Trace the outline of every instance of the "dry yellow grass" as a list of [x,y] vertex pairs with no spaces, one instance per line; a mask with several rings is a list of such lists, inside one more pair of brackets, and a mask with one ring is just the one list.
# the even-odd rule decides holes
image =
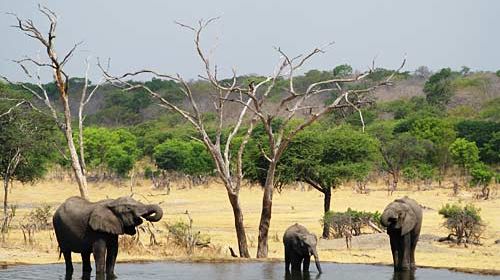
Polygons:
[[[418,192],[410,190],[398,191],[391,197],[381,188],[372,187],[372,191],[366,195],[355,194],[348,186],[334,191],[332,198],[332,209],[336,211],[344,211],[349,207],[357,210],[372,211],[382,211],[387,204],[397,197],[408,195],[430,209],[424,210],[423,235],[446,236],[446,231],[442,226],[443,219],[436,211],[446,203],[473,203],[482,209],[481,214],[487,225],[482,246],[458,247],[429,240],[421,242],[422,246],[417,246],[417,264],[421,266],[467,269],[494,270],[500,262],[500,245],[495,245],[494,240],[500,238],[500,201],[496,198],[486,201],[472,199],[472,194],[464,192],[457,197],[452,197],[450,189],[438,189]],[[225,190],[221,185],[178,190],[174,187],[170,194],[166,195],[164,191],[153,191],[149,182],[143,181],[140,186],[134,188],[136,199],[153,203],[160,203],[166,213],[162,221],[172,222],[186,219],[184,212],[188,210],[194,221],[194,227],[203,233],[209,234],[217,252],[208,254],[200,253],[202,258],[216,257],[221,258],[228,257],[228,246],[237,249],[232,213]],[[322,194],[313,190],[307,191],[289,189],[279,193],[275,192],[269,242],[269,258],[281,259],[283,255],[282,234],[289,225],[296,222],[302,224],[318,235],[322,232],[319,220],[322,215],[323,203]],[[320,260],[347,263],[378,263],[391,264],[391,257],[387,237],[383,234],[378,234],[368,246],[355,238],[352,242],[353,248],[348,250],[342,245],[342,241],[321,240],[319,246]],[[44,181],[33,185],[15,184],[10,197],[10,203],[19,205],[18,214],[13,222],[14,226],[33,208],[45,203],[56,206],[70,196],[78,194],[77,187],[69,182]],[[57,246],[51,231],[36,233],[37,243],[32,246],[24,245],[22,233],[17,229],[11,231],[0,252],[0,263],[47,263],[58,262]],[[256,252],[262,193],[260,187],[244,188],[241,192],[241,200],[251,256],[255,256]],[[118,261],[182,258],[186,256],[179,250],[173,250],[160,246],[160,253],[148,248],[135,252],[121,250]],[[130,194],[130,189],[126,187],[119,188],[111,185],[101,184],[90,186],[91,200],[98,200],[108,197],[112,198]]]

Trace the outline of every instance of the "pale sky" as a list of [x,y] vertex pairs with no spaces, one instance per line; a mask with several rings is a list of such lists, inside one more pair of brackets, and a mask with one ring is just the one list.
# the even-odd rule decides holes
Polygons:
[[[187,0],[178,1],[156,0],[88,0],[84,1],[66,0],[0,0],[0,73],[14,80],[25,80],[22,71],[9,60],[35,55],[43,50],[40,45],[9,26],[16,21],[4,12],[14,12],[24,18],[31,18],[42,26],[46,26],[46,22],[37,10],[37,3],[48,6],[59,15],[57,48],[61,54],[78,41],[85,41],[67,69],[71,76],[83,76],[85,56],[111,58],[111,71],[116,74],[146,68],[154,69],[166,73],[179,73],[187,78],[196,78],[203,70],[195,52],[192,34],[173,23],[177,21],[195,25],[198,19],[221,16],[220,20],[211,26],[203,36],[203,44],[207,49],[215,47],[213,59],[224,74],[234,67],[241,74],[257,73],[264,75],[271,73],[279,57],[273,47],[278,46],[293,56],[335,40],[328,52],[314,58],[303,70],[314,69],[328,70],[341,63],[347,63],[360,70],[366,69],[377,56],[377,66],[396,69],[406,52],[408,60],[405,70],[412,71],[420,65],[426,65],[433,70],[448,66],[457,69],[464,65],[476,70],[500,70],[500,1],[488,0],[463,1],[459,0],[393,0],[321,1],[317,0],[297,1],[256,0],[248,1],[222,0],[201,1]],[[97,78],[98,71],[94,71],[91,78]]]

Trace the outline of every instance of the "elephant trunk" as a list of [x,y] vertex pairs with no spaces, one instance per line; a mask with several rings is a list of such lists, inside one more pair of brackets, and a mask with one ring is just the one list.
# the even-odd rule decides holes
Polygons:
[[316,250],[314,250],[313,253],[315,260],[315,264],[317,269],[319,273],[322,273],[322,270],[320,265],[320,261]]
[[388,211],[387,208],[383,213],[380,220],[382,225],[385,227],[388,227],[389,225],[389,219],[394,217],[393,213],[394,214],[392,211]]
[[160,220],[162,218],[163,214],[162,208],[155,204],[149,204],[151,205],[146,205],[146,210],[145,214],[141,215],[142,217],[148,221],[152,222],[156,222]]

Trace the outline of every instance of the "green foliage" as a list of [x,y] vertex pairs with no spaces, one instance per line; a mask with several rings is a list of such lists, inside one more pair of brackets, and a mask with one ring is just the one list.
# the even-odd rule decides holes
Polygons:
[[451,118],[464,119],[472,119],[478,117],[478,113],[476,109],[475,110],[472,106],[466,105],[460,105],[455,107],[448,110],[448,114]]
[[143,119],[141,111],[152,103],[152,102],[148,94],[142,90],[129,91],[125,92],[117,89],[109,89],[104,92],[104,102],[103,109],[91,117],[89,121],[92,123],[96,123],[114,126],[124,125],[132,125],[141,122]]
[[86,161],[88,166],[92,169],[96,169],[101,167],[105,167],[110,171],[121,177],[127,176],[128,172],[132,169],[140,154],[140,151],[137,146],[137,137],[125,129],[117,129],[113,130],[100,127],[88,127],[84,129],[84,144],[86,155]]
[[500,77],[500,70],[498,70],[495,72],[497,77]]
[[[325,169],[331,169],[322,172],[327,180],[328,185],[335,185],[343,181],[352,179],[361,180],[365,178],[372,169],[375,161],[378,156],[378,144],[376,140],[368,134],[349,127],[343,127],[339,129],[333,129],[326,131],[324,138],[324,149],[321,161]],[[321,181],[324,179],[316,178]],[[323,177],[319,173],[319,177]]]
[[[3,115],[0,119],[0,175],[3,179],[16,180],[23,182],[33,182],[41,177],[45,174],[50,163],[55,157],[55,151],[53,143],[58,135],[51,119],[45,115],[32,110],[28,106],[24,106],[13,108],[17,101],[2,101],[0,104],[0,114],[7,113],[12,108],[9,114]],[[7,96],[10,98],[25,98],[20,92],[13,90],[8,86],[0,83],[0,97]]]
[[490,80],[485,76],[481,74],[472,74],[474,75],[458,77],[451,82],[452,87],[455,89],[463,89],[471,87],[474,88],[483,88],[489,85],[490,84]]
[[438,213],[443,216],[446,220],[443,225],[450,231],[450,235],[455,236],[458,243],[464,242],[465,243],[474,243],[479,244],[481,235],[484,229],[484,225],[480,216],[480,208],[475,207],[472,203],[462,207],[456,204],[447,204],[441,208]]
[[378,211],[374,213],[371,212],[359,211],[349,208],[344,212],[336,212],[330,211],[326,212],[320,222],[327,225],[331,232],[333,237],[336,238],[345,237],[346,233],[357,236],[362,234],[362,229],[369,227],[368,225],[370,222],[380,227],[381,226],[380,221],[381,214]]
[[377,108],[381,112],[387,113],[391,113],[396,120],[405,119],[412,120],[421,118],[426,117],[440,117],[444,114],[443,110],[435,106],[428,103],[425,98],[419,97],[413,97],[408,100],[401,99],[379,104]]
[[203,144],[194,140],[170,139],[155,147],[153,155],[157,166],[161,169],[171,171],[178,171],[190,175],[209,175],[213,173],[215,166],[212,158]]
[[470,171],[471,179],[470,184],[474,186],[482,186],[487,187],[490,183],[494,177],[494,173],[488,168],[488,166],[481,162],[477,162],[471,167]]
[[347,77],[353,74],[353,69],[350,65],[346,64],[342,64],[337,66],[333,69],[333,76],[336,77]]
[[[367,79],[373,82],[378,82],[382,81],[387,78],[391,75],[395,73],[395,71],[382,68],[376,68],[374,71],[367,76]],[[396,73],[394,77],[394,80],[402,80],[406,79],[410,77],[410,73],[408,72],[402,72],[400,73]]]
[[475,120],[465,120],[457,123],[456,128],[458,133],[458,137],[466,138],[468,141],[475,142],[479,150],[479,154],[482,161],[489,163],[500,163],[498,154],[499,150],[495,148],[498,147],[498,134],[500,131],[500,123],[496,122],[489,121]]
[[[352,179],[361,180],[366,177],[372,169],[378,153],[376,140],[369,135],[349,126],[328,130],[318,124],[298,134],[291,142],[281,158],[276,169],[275,182],[277,187],[296,181],[303,181],[325,189],[337,186],[342,182]],[[262,154],[258,141],[253,140],[247,146],[244,156],[244,173],[246,178],[263,185],[266,179],[269,163]],[[261,148],[266,151],[266,147]]]
[[428,140],[417,137],[408,132],[398,133],[395,132],[395,127],[397,127],[397,123],[391,122],[380,122],[368,128],[369,133],[379,140],[380,150],[383,159],[380,168],[388,173],[398,175],[405,167],[412,166],[415,162],[419,162],[425,159],[432,147],[432,143]]
[[181,87],[177,82],[169,80],[163,80],[155,78],[151,78],[153,79],[144,83],[145,86],[158,93],[164,98],[169,101],[173,103],[179,103],[183,101],[184,96],[182,92]]
[[450,145],[449,150],[454,161],[454,162],[458,164],[464,168],[468,169],[474,165],[475,163],[479,161],[479,150],[474,142],[471,142],[463,138],[458,138]]
[[480,150],[480,155],[482,159],[486,162],[492,163],[496,163],[496,164],[500,163],[500,131],[498,132],[494,132],[488,142],[483,145]]
[[453,95],[453,89],[451,81],[457,74],[449,68],[443,68],[438,72],[429,77],[428,81],[425,84],[423,89],[426,95],[426,99],[429,104],[436,105],[442,107],[446,106],[450,100]]

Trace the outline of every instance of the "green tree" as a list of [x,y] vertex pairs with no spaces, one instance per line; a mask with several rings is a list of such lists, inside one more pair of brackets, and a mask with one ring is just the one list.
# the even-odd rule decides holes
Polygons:
[[[445,177],[448,169],[451,165],[452,161],[449,151],[449,147],[456,137],[456,133],[453,124],[445,119],[433,117],[425,117],[427,118],[416,119],[411,125],[410,133],[420,139],[427,140],[432,143],[432,147],[430,150],[429,148],[428,159],[425,164],[427,170],[428,168],[435,169],[428,165],[430,164],[437,168],[439,175],[439,183],[441,186],[441,178]],[[429,174],[427,171],[423,173]]]
[[350,65],[346,64],[342,64],[337,66],[333,69],[333,73],[334,77],[347,77],[353,74],[353,69]]
[[449,102],[454,93],[452,88],[451,81],[455,74],[450,68],[443,68],[438,72],[429,77],[428,81],[424,84],[424,92],[426,95],[426,99],[428,103],[442,107],[446,106]]
[[209,175],[213,174],[215,167],[212,159],[202,143],[194,140],[186,141],[182,139],[170,139],[155,147],[153,155],[158,168],[169,171],[177,171],[187,175]]
[[[27,106],[13,107],[16,103],[8,102],[2,102],[0,105],[0,175],[3,179],[4,191],[3,207],[4,217],[2,225],[2,232],[6,232],[9,217],[8,212],[8,205],[9,183],[14,180],[22,182],[33,182],[44,175],[54,155],[53,141],[56,130],[50,119],[40,113],[33,111]],[[5,88],[0,83],[0,96]],[[9,98],[14,97],[10,93]]]
[[480,216],[480,209],[471,204],[462,207],[456,204],[451,205],[447,204],[441,208],[438,213],[443,216],[446,220],[443,225],[449,229],[450,233],[448,239],[452,236],[455,236],[458,245],[462,242],[479,244],[481,235],[484,230],[484,224]]
[[458,138],[450,145],[449,150],[454,161],[457,164],[461,167],[463,173],[461,174],[463,175],[475,164],[479,161],[479,150],[474,142],[469,141],[463,138]]
[[398,133],[395,132],[396,123],[392,122],[381,122],[368,128],[369,133],[379,140],[379,150],[382,158],[380,169],[391,176],[391,181],[390,183],[392,191],[396,190],[403,169],[416,162],[421,162],[427,155],[432,144],[428,140],[420,139],[408,132]]
[[500,163],[497,149],[495,153],[495,151],[491,148],[495,149],[497,139],[495,137],[499,136],[495,133],[500,133],[500,123],[491,121],[475,120],[464,120],[457,123],[456,128],[458,133],[458,137],[466,139],[469,141],[474,142],[479,150],[479,154],[481,161],[489,163]]
[[[298,181],[304,182],[324,194],[324,213],[330,212],[331,204],[331,190],[348,180],[363,180],[372,169],[375,160],[378,154],[377,141],[369,135],[349,126],[328,130],[318,125],[300,133],[293,139],[281,158],[276,170],[275,185],[279,190],[286,184]],[[258,182],[262,185],[265,183],[267,166],[269,162],[263,157],[260,149],[250,144],[247,148],[247,157],[244,163],[246,167],[252,169],[245,173],[246,178]],[[327,238],[329,234],[328,225],[324,224],[323,237]]]
[[473,165],[472,166],[470,170],[471,179],[470,184],[483,188],[481,190],[482,194],[481,195],[484,199],[488,199],[489,197],[490,191],[489,186],[494,176],[494,174],[487,165],[481,162],[478,162]]
[[125,177],[133,167],[135,163],[140,155],[140,151],[137,146],[137,137],[125,129],[119,129],[113,130],[100,127],[89,127],[84,129],[84,137],[85,149],[87,153],[86,158],[89,167],[99,171],[104,168],[117,175],[120,177]]

